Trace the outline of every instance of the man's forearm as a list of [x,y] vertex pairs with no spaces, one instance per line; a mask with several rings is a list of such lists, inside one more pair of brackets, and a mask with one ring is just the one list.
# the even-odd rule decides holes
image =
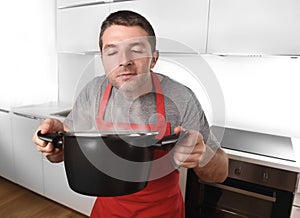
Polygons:
[[201,167],[195,167],[194,170],[196,174],[199,178],[200,179],[205,182],[222,182],[227,178],[228,174],[228,158],[226,154],[222,149],[218,149],[215,154],[212,158],[205,166]]

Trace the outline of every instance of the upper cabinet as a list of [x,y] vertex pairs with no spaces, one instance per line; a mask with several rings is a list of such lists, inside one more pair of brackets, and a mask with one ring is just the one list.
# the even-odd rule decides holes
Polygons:
[[75,0],[58,0],[57,25],[57,31],[58,51],[63,52],[82,52],[99,51],[98,40],[101,24],[110,12],[126,9],[135,11],[146,17],[151,23],[156,33],[158,44],[158,51],[165,53],[206,53],[206,43],[208,16],[209,0],[190,0],[187,2],[176,0],[166,0],[162,1],[158,0],[115,1]]
[[212,53],[239,54],[243,53],[250,54],[278,54],[289,55],[300,54],[300,0],[247,0],[243,1],[235,0],[210,0],[210,11],[208,33],[208,43],[207,52]]
[[300,55],[300,0],[246,0],[242,1],[234,0],[191,0],[187,1],[177,0],[76,0],[58,0],[57,5],[57,42],[59,52],[78,52],[80,53],[99,52],[98,41],[99,34],[102,21],[112,12],[119,10],[133,10],[145,16],[152,24],[157,36],[157,49],[162,53],[197,54],[207,53],[234,54],[260,54],[283,55]]
[[77,7],[66,8],[62,9],[58,9],[57,14],[57,47],[59,52],[82,52],[99,51],[98,40],[101,24],[104,19],[108,16],[109,12],[109,4],[103,3],[97,4],[91,6]]
[[126,9],[135,11],[146,17],[149,20],[153,27],[157,37],[157,48],[160,52],[167,53],[206,53],[206,43],[207,31],[209,0],[191,0],[187,1],[177,0],[136,0],[138,1],[120,2],[115,2],[111,3],[111,12]]

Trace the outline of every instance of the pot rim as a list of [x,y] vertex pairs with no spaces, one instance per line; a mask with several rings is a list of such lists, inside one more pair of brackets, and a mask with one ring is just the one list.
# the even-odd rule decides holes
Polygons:
[[69,131],[61,132],[58,134],[62,136],[81,137],[132,137],[151,136],[156,136],[160,133],[157,131],[142,131],[122,130],[108,130],[110,131],[104,130],[106,131],[98,130],[94,130],[90,131]]

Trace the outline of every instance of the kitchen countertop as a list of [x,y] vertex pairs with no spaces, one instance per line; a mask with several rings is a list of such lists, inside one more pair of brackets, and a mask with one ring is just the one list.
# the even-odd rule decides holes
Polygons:
[[300,173],[300,138],[291,138],[296,158],[296,162],[289,161],[260,155],[243,152],[224,148],[224,150],[228,155],[229,158],[232,159],[256,164],[281,169]]
[[[224,148],[224,150],[228,155],[230,159],[238,160],[270,167],[297,172],[300,172],[300,138],[291,138],[296,159],[296,162],[269,157],[233,150]],[[70,110],[72,106],[70,103],[58,102],[50,102],[42,104],[35,105],[31,105],[13,108],[12,109],[13,113],[28,117],[34,119],[45,119],[50,117],[59,119],[63,121],[64,117],[52,115],[55,113]]]
[[45,119],[50,117],[62,120],[65,118],[63,117],[58,115],[54,115],[55,113],[62,112],[69,110],[71,110],[72,106],[72,104],[63,102],[50,102],[46,103],[33,105],[30,105],[12,108],[11,111],[15,114],[16,114],[30,118],[35,119]]
[[0,108],[0,112],[9,113],[9,110]]

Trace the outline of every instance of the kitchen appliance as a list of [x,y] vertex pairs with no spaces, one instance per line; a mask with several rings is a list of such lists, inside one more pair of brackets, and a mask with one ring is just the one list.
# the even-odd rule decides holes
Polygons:
[[[291,210],[297,178],[297,173],[289,171],[242,161],[229,159],[229,169],[228,178],[222,183],[213,183],[209,184],[199,180],[192,170],[188,170],[186,196],[186,213],[187,217],[198,218],[215,218],[219,217],[226,218],[239,218],[243,217],[256,218],[278,218],[289,217]],[[223,138],[220,145],[227,148],[285,160],[294,161],[294,156],[291,149],[288,138],[238,130],[227,128],[216,127],[211,128],[218,138],[223,132]],[[282,150],[271,147],[279,146]],[[270,152],[266,147],[274,149]]]
[[211,129],[214,134],[221,143],[222,148],[225,148],[264,156],[279,159],[295,162],[296,160],[295,154],[293,150],[293,146],[290,137],[280,136],[261,133],[230,128],[225,128],[218,126],[212,126]]
[[[64,146],[64,162],[67,177],[70,188],[76,192],[86,195],[93,196],[120,196],[134,193],[143,189],[147,184],[151,171],[153,158],[155,149],[170,149],[185,134],[167,136],[159,140],[157,138],[158,132],[149,131],[99,131],[77,132],[65,132],[50,134],[42,134],[39,130],[37,134],[41,140],[53,143],[55,147],[59,147]],[[168,159],[171,166],[175,169],[175,165],[173,165],[172,159]]]

